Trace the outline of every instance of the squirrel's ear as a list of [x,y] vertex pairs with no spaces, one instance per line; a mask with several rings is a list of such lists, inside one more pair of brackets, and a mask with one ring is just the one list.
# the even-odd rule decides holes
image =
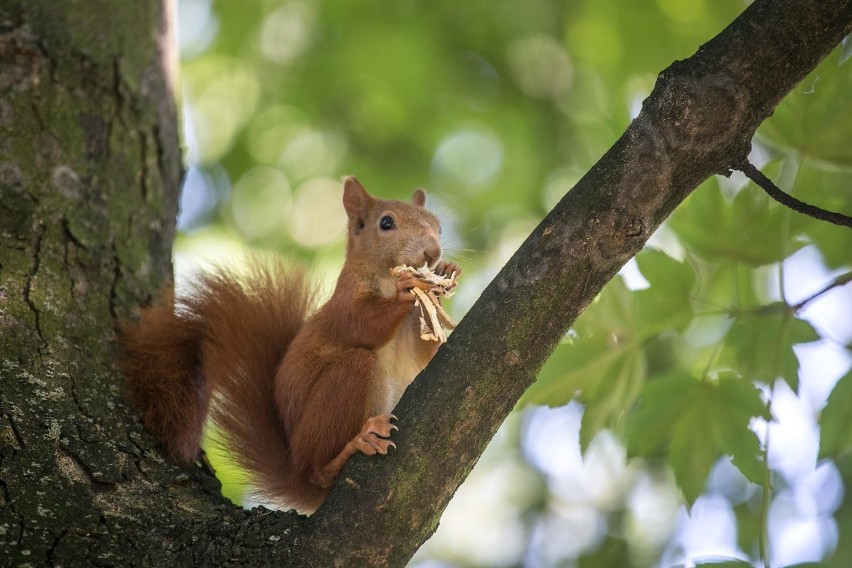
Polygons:
[[369,207],[372,198],[357,179],[353,176],[349,176],[344,179],[344,187],[343,204],[348,217],[353,221],[358,221],[363,227],[363,220]]
[[421,207],[425,207],[426,197],[426,192],[422,189],[416,189],[413,194],[412,200],[413,204]]

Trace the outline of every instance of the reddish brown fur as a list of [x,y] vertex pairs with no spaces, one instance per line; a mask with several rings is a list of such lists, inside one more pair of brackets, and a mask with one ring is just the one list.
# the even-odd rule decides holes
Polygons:
[[203,365],[210,380],[215,386],[211,418],[221,434],[225,445],[244,469],[251,473],[253,484],[261,495],[267,498],[278,498],[289,493],[293,483],[287,476],[292,469],[288,438],[275,406],[273,377],[280,361],[312,308],[313,295],[301,274],[290,272],[279,262],[253,266],[251,277],[240,287],[220,275],[213,282],[207,281],[207,288],[216,299],[205,314],[211,328],[203,352]]
[[199,449],[198,443],[207,411],[210,390],[207,381],[199,374],[200,348],[205,326],[198,318],[174,303],[172,289],[163,290],[157,302],[141,311],[139,323],[135,326],[127,325],[120,330],[119,339],[124,352],[119,364],[126,377],[126,391],[131,402],[139,410],[145,427],[160,440],[166,441],[167,453],[177,461],[191,461],[197,456]]
[[[288,270],[281,261],[270,257],[250,258],[246,271],[223,268],[214,273],[204,273],[191,282],[189,295],[174,300],[172,290],[168,288],[154,305],[141,311],[139,324],[122,328],[119,339],[125,354],[120,365],[127,378],[126,387],[130,400],[139,410],[144,424],[163,444],[172,458],[185,462],[195,459],[199,452],[200,437],[209,406],[211,390],[215,389],[215,405],[211,415],[221,429],[228,447],[242,447],[241,459],[249,470],[268,453],[269,447],[255,448],[255,444],[264,444],[281,439],[280,425],[272,398],[272,377],[287,347],[299,330],[312,307],[312,296],[301,273]],[[261,409],[265,405],[271,420],[243,421],[241,417],[246,409]]]
[[[426,195],[416,191],[412,204],[374,199],[351,177],[345,184],[344,203],[349,219],[347,258],[331,300],[305,322],[313,298],[303,277],[272,260],[252,261],[247,277],[225,270],[203,275],[195,282],[192,293],[174,303],[168,293],[161,302],[142,312],[140,325],[125,330],[121,340],[127,354],[124,365],[130,398],[139,409],[145,424],[165,445],[172,456],[185,462],[197,456],[199,437],[212,390],[211,418],[241,466],[250,472],[260,496],[309,513],[317,508],[346,460],[355,452],[384,453],[390,444],[388,415],[406,386],[435,353],[435,343],[419,341],[419,323],[409,288],[424,285],[409,276],[395,280],[388,271],[396,265],[436,265],[441,253],[438,220],[422,207]],[[395,230],[380,230],[380,219],[393,216]]]

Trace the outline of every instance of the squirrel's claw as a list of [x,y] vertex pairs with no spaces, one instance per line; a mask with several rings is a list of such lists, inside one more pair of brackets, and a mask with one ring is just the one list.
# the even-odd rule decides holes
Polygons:
[[377,454],[386,455],[389,447],[396,448],[396,444],[392,441],[388,439],[393,430],[400,430],[397,426],[391,423],[391,419],[397,419],[394,415],[387,414],[370,417],[366,422],[360,433],[352,440],[358,451],[367,455],[373,455]]
[[434,270],[436,274],[448,277],[451,277],[454,272],[457,275],[461,274],[461,269],[457,263],[449,261],[443,259],[439,261]]

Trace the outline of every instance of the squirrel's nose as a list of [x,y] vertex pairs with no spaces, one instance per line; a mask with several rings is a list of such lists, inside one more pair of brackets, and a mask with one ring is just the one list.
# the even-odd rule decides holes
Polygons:
[[424,254],[427,264],[430,268],[434,268],[434,267],[440,259],[442,251],[439,245],[429,247],[424,250]]

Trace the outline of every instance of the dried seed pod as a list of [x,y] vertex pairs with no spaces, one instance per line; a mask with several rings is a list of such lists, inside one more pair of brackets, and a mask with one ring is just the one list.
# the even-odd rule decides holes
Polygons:
[[434,273],[425,265],[419,268],[403,265],[391,269],[391,274],[397,278],[404,273],[410,273],[423,282],[429,285],[429,290],[425,291],[419,288],[413,288],[412,292],[418,297],[414,304],[420,308],[421,339],[428,341],[447,342],[446,330],[453,330],[457,325],[441,306],[439,297],[451,297],[456,286],[456,273],[454,272],[448,277]]

